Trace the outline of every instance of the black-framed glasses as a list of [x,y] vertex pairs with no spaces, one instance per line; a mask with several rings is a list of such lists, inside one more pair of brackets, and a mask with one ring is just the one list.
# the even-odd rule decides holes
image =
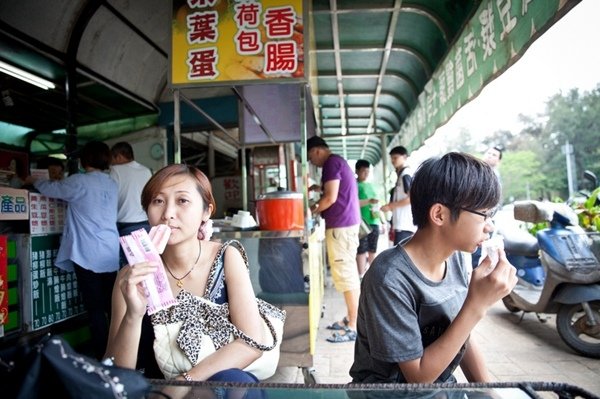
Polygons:
[[490,220],[494,217],[497,212],[498,208],[493,208],[484,213],[485,212],[481,212],[474,210],[468,208],[460,207],[460,209],[483,217],[485,221]]

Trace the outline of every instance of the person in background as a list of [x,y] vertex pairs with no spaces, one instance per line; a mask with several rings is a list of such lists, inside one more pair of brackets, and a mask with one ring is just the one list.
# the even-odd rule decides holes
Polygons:
[[356,258],[359,275],[362,278],[367,268],[373,261],[376,255],[380,231],[380,216],[379,203],[373,185],[367,181],[370,171],[370,164],[368,160],[361,159],[356,161],[355,167],[355,171],[357,178],[359,202],[362,219],[371,227],[371,232],[366,236],[360,239]]
[[360,221],[360,214],[357,184],[352,170],[345,159],[336,154],[332,153],[327,144],[321,137],[315,136],[307,140],[307,155],[310,162],[314,165],[322,168],[321,186],[315,185],[311,186],[309,190],[322,192],[320,199],[310,207],[313,215],[320,213],[325,220],[326,234],[326,249],[333,282],[337,291],[343,293],[348,314],[341,321],[337,321],[326,328],[335,330],[327,341],[336,343],[354,341],[356,337],[356,322],[358,303],[360,292],[360,281],[356,261],[356,257],[359,240],[358,236]]
[[498,179],[501,185],[501,180],[500,176],[499,169],[502,159],[503,152],[501,146],[493,146],[488,149],[484,155],[483,160],[485,162],[491,167]]
[[[219,242],[211,241],[207,231],[208,221],[216,208],[209,179],[197,167],[173,163],[156,172],[146,184],[141,195],[142,208],[147,212],[149,223],[153,226],[166,223],[172,230],[162,257],[171,290],[178,301],[175,311],[183,318],[181,322],[190,327],[173,332],[177,336],[181,333],[189,333],[181,344],[198,345],[193,315],[199,312],[194,298],[203,298],[219,304],[228,302],[231,321],[241,330],[258,342],[265,343],[266,339],[247,267],[238,248],[227,247],[222,258],[217,258],[222,246]],[[158,265],[151,261],[124,266],[119,273],[113,292],[113,314],[106,357],[113,357],[115,364],[121,367],[143,369],[147,378],[165,378],[157,369],[154,351],[164,356],[172,347],[154,340],[150,318],[154,322],[165,317],[164,310],[147,316],[147,302],[142,283],[156,271]],[[254,383],[259,380],[252,374],[242,370],[260,356],[263,352],[248,345],[241,339],[234,339],[198,362],[195,366],[177,376],[175,380],[200,381],[220,381]],[[222,271],[214,276],[210,275],[213,262],[223,262]],[[217,279],[210,292],[205,292],[210,278]]]
[[[501,146],[494,146],[489,148],[488,148],[483,157],[483,161],[489,165],[492,169],[497,178],[501,189],[502,187],[502,183],[499,171],[499,167],[501,163],[503,152]],[[475,268],[477,267],[480,261],[481,255],[481,248],[479,245],[471,255],[471,259],[472,267]],[[497,205],[497,207],[501,206],[502,200],[502,195],[501,195]]]
[[65,167],[64,163],[60,159],[53,157],[47,157],[42,159],[37,163],[37,167],[41,169],[47,169],[50,180],[62,180],[64,177]]
[[[147,218],[146,212],[142,209],[141,202],[141,194],[144,186],[150,178],[152,174],[150,169],[134,160],[134,154],[132,146],[127,142],[118,142],[111,147],[112,163],[110,170],[110,176],[117,182],[119,190],[118,201],[117,227],[120,237],[129,234],[133,231],[143,228],[149,231],[150,227]],[[121,248],[120,253],[120,267],[128,263]]]
[[8,167],[8,171],[13,172],[9,176],[9,186],[12,188],[22,188],[25,184],[21,177],[23,168],[20,162],[16,159],[12,159],[9,163]]
[[77,279],[78,288],[82,296],[84,307],[88,314],[93,354],[99,359],[103,356],[107,342],[111,309],[111,293],[119,267],[119,238],[116,226],[117,212],[118,186],[106,172],[110,165],[111,154],[108,145],[99,141],[90,141],[84,145],[80,152],[80,164],[86,173],[75,174],[61,180],[37,179],[29,175],[28,181],[42,194],[48,197],[61,199],[67,202],[65,225],[55,263],[58,268],[68,271],[74,271]]
[[354,361],[349,372],[354,383],[456,383],[453,373],[459,365],[469,382],[487,382],[491,380],[482,355],[471,336],[472,331],[490,307],[510,292],[517,282],[516,270],[507,260],[503,249],[498,249],[499,261],[494,266],[488,256],[479,268],[472,272],[470,280],[463,252],[472,252],[476,246],[487,239],[493,228],[489,221],[500,196],[500,187],[492,169],[485,163],[467,154],[449,153],[442,157],[428,159],[417,169],[411,189],[411,205],[413,217],[418,227],[412,238],[379,254],[363,278],[358,320],[358,336],[355,346]]
[[395,169],[397,176],[395,187],[392,189],[390,202],[381,207],[381,211],[385,212],[392,211],[392,216],[391,231],[390,236],[394,235],[392,240],[394,245],[410,237],[415,232],[416,228],[412,220],[410,190],[412,182],[412,176],[409,168],[407,164],[408,152],[406,148],[402,146],[396,146],[390,150],[389,154],[391,162]]

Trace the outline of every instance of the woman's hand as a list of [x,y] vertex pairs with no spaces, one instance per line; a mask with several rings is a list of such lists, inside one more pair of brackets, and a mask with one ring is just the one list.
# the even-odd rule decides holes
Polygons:
[[120,276],[120,280],[119,285],[127,306],[127,312],[142,317],[146,314],[147,302],[143,281],[151,277],[153,273],[157,270],[158,264],[151,262],[142,262],[132,265],[126,265],[124,271]]

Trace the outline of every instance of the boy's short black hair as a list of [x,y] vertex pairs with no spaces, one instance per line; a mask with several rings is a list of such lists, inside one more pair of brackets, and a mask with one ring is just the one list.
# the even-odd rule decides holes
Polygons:
[[329,148],[325,140],[318,136],[313,136],[307,140],[307,149],[306,147],[307,154],[312,148],[319,147]]
[[357,171],[360,169],[365,168],[369,168],[370,166],[370,162],[366,160],[362,159],[360,159],[356,161],[355,166],[355,170]]
[[451,211],[452,219],[457,220],[462,207],[474,210],[492,208],[498,205],[501,194],[500,184],[492,168],[484,162],[466,153],[450,152],[441,157],[430,158],[421,164],[415,173],[410,191],[410,197],[413,222],[418,228],[428,225],[428,214],[431,207],[437,203],[447,206]]
[[390,150],[389,155],[408,155],[408,153],[407,149],[403,146],[396,146]]

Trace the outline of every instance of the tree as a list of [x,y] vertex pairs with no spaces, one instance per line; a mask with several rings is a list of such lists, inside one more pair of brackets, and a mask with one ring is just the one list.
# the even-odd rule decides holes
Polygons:
[[566,168],[566,162],[563,147],[567,140],[573,146],[574,152],[576,176],[580,182],[584,170],[588,169],[597,174],[600,172],[600,150],[598,146],[600,135],[600,84],[594,90],[580,94],[578,89],[572,89],[567,94],[557,93],[547,101],[544,114],[538,119],[522,117],[528,124],[521,134],[530,138],[522,143],[536,144],[531,149],[537,153],[542,161],[541,170],[546,177],[547,190],[555,192],[564,199],[568,197],[568,184]]
[[544,175],[541,171],[542,167],[542,163],[538,156],[532,151],[528,150],[526,151],[508,151],[503,154],[503,159],[499,169],[502,181],[503,203],[509,203],[515,200],[535,199],[544,198],[547,194],[545,190],[546,184],[546,180]]

